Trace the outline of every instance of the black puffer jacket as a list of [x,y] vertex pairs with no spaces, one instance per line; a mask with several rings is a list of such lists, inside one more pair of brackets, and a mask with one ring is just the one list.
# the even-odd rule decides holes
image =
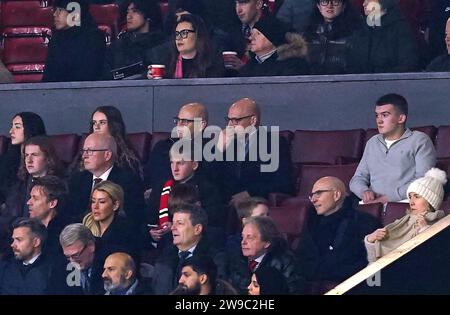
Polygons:
[[402,72],[415,71],[418,67],[418,51],[417,44],[410,26],[402,16],[398,9],[394,8],[381,17],[381,26],[370,27],[366,25],[359,33],[356,37],[352,52],[351,60],[354,62],[352,71],[356,73],[371,73]]
[[[269,248],[269,252],[265,255],[258,267],[269,266],[274,268],[281,272],[286,279],[291,294],[303,294],[305,287],[305,281],[300,267],[294,258],[294,255],[287,249],[287,245],[283,242],[278,242]],[[251,279],[251,274],[248,265],[248,259],[242,255],[240,248],[238,253],[234,253],[230,260],[228,275],[229,277],[229,282],[238,290],[240,294],[247,294],[247,288]]]
[[279,76],[302,75],[309,74],[309,66],[306,60],[307,50],[307,45],[302,36],[296,33],[287,33],[286,38],[288,43],[278,46],[276,52],[271,57],[267,59],[261,64],[254,58],[245,66],[240,70],[240,76],[246,77],[269,76]]
[[[168,56],[167,51],[170,47],[170,43],[163,32],[155,31],[146,33],[128,32],[120,34],[118,40],[112,43],[111,47],[106,52],[105,78],[112,79],[110,70],[131,65],[142,61],[146,69],[151,64],[165,64],[168,62],[167,58]],[[146,75],[146,70],[143,76]]]

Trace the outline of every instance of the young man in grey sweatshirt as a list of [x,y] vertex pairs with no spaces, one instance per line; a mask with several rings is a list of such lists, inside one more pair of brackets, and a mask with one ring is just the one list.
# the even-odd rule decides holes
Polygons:
[[362,158],[354,175],[350,182],[350,189],[365,203],[372,203],[379,202],[383,203],[400,201],[406,198],[406,191],[409,184],[414,180],[424,176],[425,172],[436,165],[436,153],[431,139],[423,132],[410,130],[405,127],[408,114],[408,105],[406,100],[403,96],[396,94],[387,94],[378,99],[375,106],[376,122],[379,133],[371,138],[367,143]]

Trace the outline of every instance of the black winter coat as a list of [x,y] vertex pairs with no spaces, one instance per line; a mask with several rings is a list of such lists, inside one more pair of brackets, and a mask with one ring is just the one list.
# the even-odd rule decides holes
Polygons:
[[416,41],[410,26],[407,21],[403,18],[398,10],[394,9],[381,17],[381,26],[371,27],[367,26],[360,31],[355,37],[355,42],[351,54],[351,60],[353,60],[352,68],[352,72],[357,73],[374,73],[397,72],[409,72],[417,70],[418,66],[418,50]]
[[145,33],[129,32],[121,34],[117,40],[112,43],[110,48],[106,52],[105,78],[112,79],[111,70],[131,65],[142,61],[145,68],[142,74],[142,78],[146,78],[147,71],[147,67],[152,64],[166,64],[168,61],[168,56],[167,51],[170,47],[170,43],[166,37],[162,32],[157,31]]
[[90,81],[100,80],[102,76],[102,72],[104,61],[106,44],[104,34],[94,25],[87,27],[80,27],[74,26],[66,30],[59,31],[55,31],[53,36],[49,44],[48,54],[43,77],[43,82]]
[[[350,204],[350,200],[345,201],[343,208],[328,216],[322,216],[312,215],[308,223],[308,228],[304,233],[295,252],[298,259],[302,265],[314,266],[309,280],[323,280],[339,282],[343,281],[368,265],[367,255],[363,240],[365,236],[381,226],[376,219],[369,215],[353,209]],[[306,257],[310,261],[304,261]]]
[[304,75],[309,74],[310,71],[309,66],[305,58],[307,51],[307,45],[303,38],[298,34],[292,33],[288,33],[288,43],[282,45],[278,47],[276,52],[270,57],[260,64],[254,56],[251,61],[240,70],[239,75],[245,77],[272,76],[281,76]]

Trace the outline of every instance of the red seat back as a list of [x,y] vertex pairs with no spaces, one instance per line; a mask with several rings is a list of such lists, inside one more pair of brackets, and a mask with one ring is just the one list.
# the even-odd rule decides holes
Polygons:
[[407,203],[389,202],[386,207],[386,209],[382,217],[382,225],[385,226],[404,216],[406,214],[406,210],[409,206],[409,204]]
[[66,164],[70,164],[75,156],[76,156],[79,148],[79,144],[80,138],[77,134],[63,134],[59,135],[53,135],[49,137],[55,149],[58,158]]
[[152,134],[151,149],[153,149],[156,143],[157,143],[162,140],[168,139],[170,137],[171,133],[169,132],[153,132]]
[[280,232],[284,234],[288,242],[290,248],[293,249],[298,245],[298,241],[300,237],[306,226],[309,215],[309,206],[306,204],[297,204],[299,205],[287,207],[286,206],[278,207],[271,207],[269,214],[275,223]]
[[437,158],[450,158],[450,126],[439,126],[436,137],[435,144],[437,156]]
[[357,161],[362,157],[363,141],[365,133],[363,129],[356,129],[352,130],[320,131],[296,130],[292,144],[292,160],[294,163],[311,164],[339,164],[339,158],[353,159],[353,162]]
[[8,70],[11,72],[14,78],[14,82],[17,83],[41,82],[42,80],[44,68],[44,63],[39,63],[35,64],[11,64],[7,65]]
[[[435,126],[429,125],[427,126],[411,127],[411,130],[414,130],[423,132],[428,135],[433,142],[435,142],[436,136],[436,134],[438,130]],[[374,128],[372,128],[366,130],[366,134],[364,143],[367,143],[368,140],[375,135],[378,134],[378,129]]]
[[27,63],[31,64],[38,63],[45,63],[45,62],[47,56],[48,44],[51,34],[51,29],[44,27],[13,27],[9,28],[5,28],[3,32],[4,42],[3,63],[8,64]]
[[137,156],[143,165],[147,162],[151,146],[152,135],[150,133],[144,132],[140,132],[142,133],[134,133],[128,134],[128,138]]
[[379,203],[371,203],[373,204],[369,204],[359,205],[357,206],[357,210],[368,214],[372,216],[377,219],[380,223],[381,225],[382,220],[383,204]]
[[9,1],[2,1],[1,7],[2,5],[1,19],[4,27],[19,26],[45,26],[51,28],[53,24],[53,16],[52,9],[48,1],[33,0],[33,1]]
[[299,169],[297,187],[297,196],[308,196],[311,192],[311,190],[315,182],[319,179],[326,176],[331,176],[336,177],[340,179],[344,182],[349,192],[349,183],[355,172],[358,164],[347,164],[345,165],[300,165]]
[[116,4],[107,4],[103,5],[97,4],[90,4],[89,10],[95,22],[102,31],[108,30],[107,34],[111,35],[111,38],[115,37],[118,33],[118,23],[120,14],[119,10],[119,6]]

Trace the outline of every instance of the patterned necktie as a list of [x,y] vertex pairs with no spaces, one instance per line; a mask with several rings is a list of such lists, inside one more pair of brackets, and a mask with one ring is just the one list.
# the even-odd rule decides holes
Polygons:
[[257,266],[258,266],[258,262],[255,260],[250,260],[248,263],[249,270],[253,273],[255,271]]
[[93,188],[103,180],[100,178],[94,178],[93,181]]
[[181,251],[178,253],[179,259],[175,276],[174,282],[174,286],[177,286],[181,275],[181,270],[184,263],[191,253],[190,251]]

